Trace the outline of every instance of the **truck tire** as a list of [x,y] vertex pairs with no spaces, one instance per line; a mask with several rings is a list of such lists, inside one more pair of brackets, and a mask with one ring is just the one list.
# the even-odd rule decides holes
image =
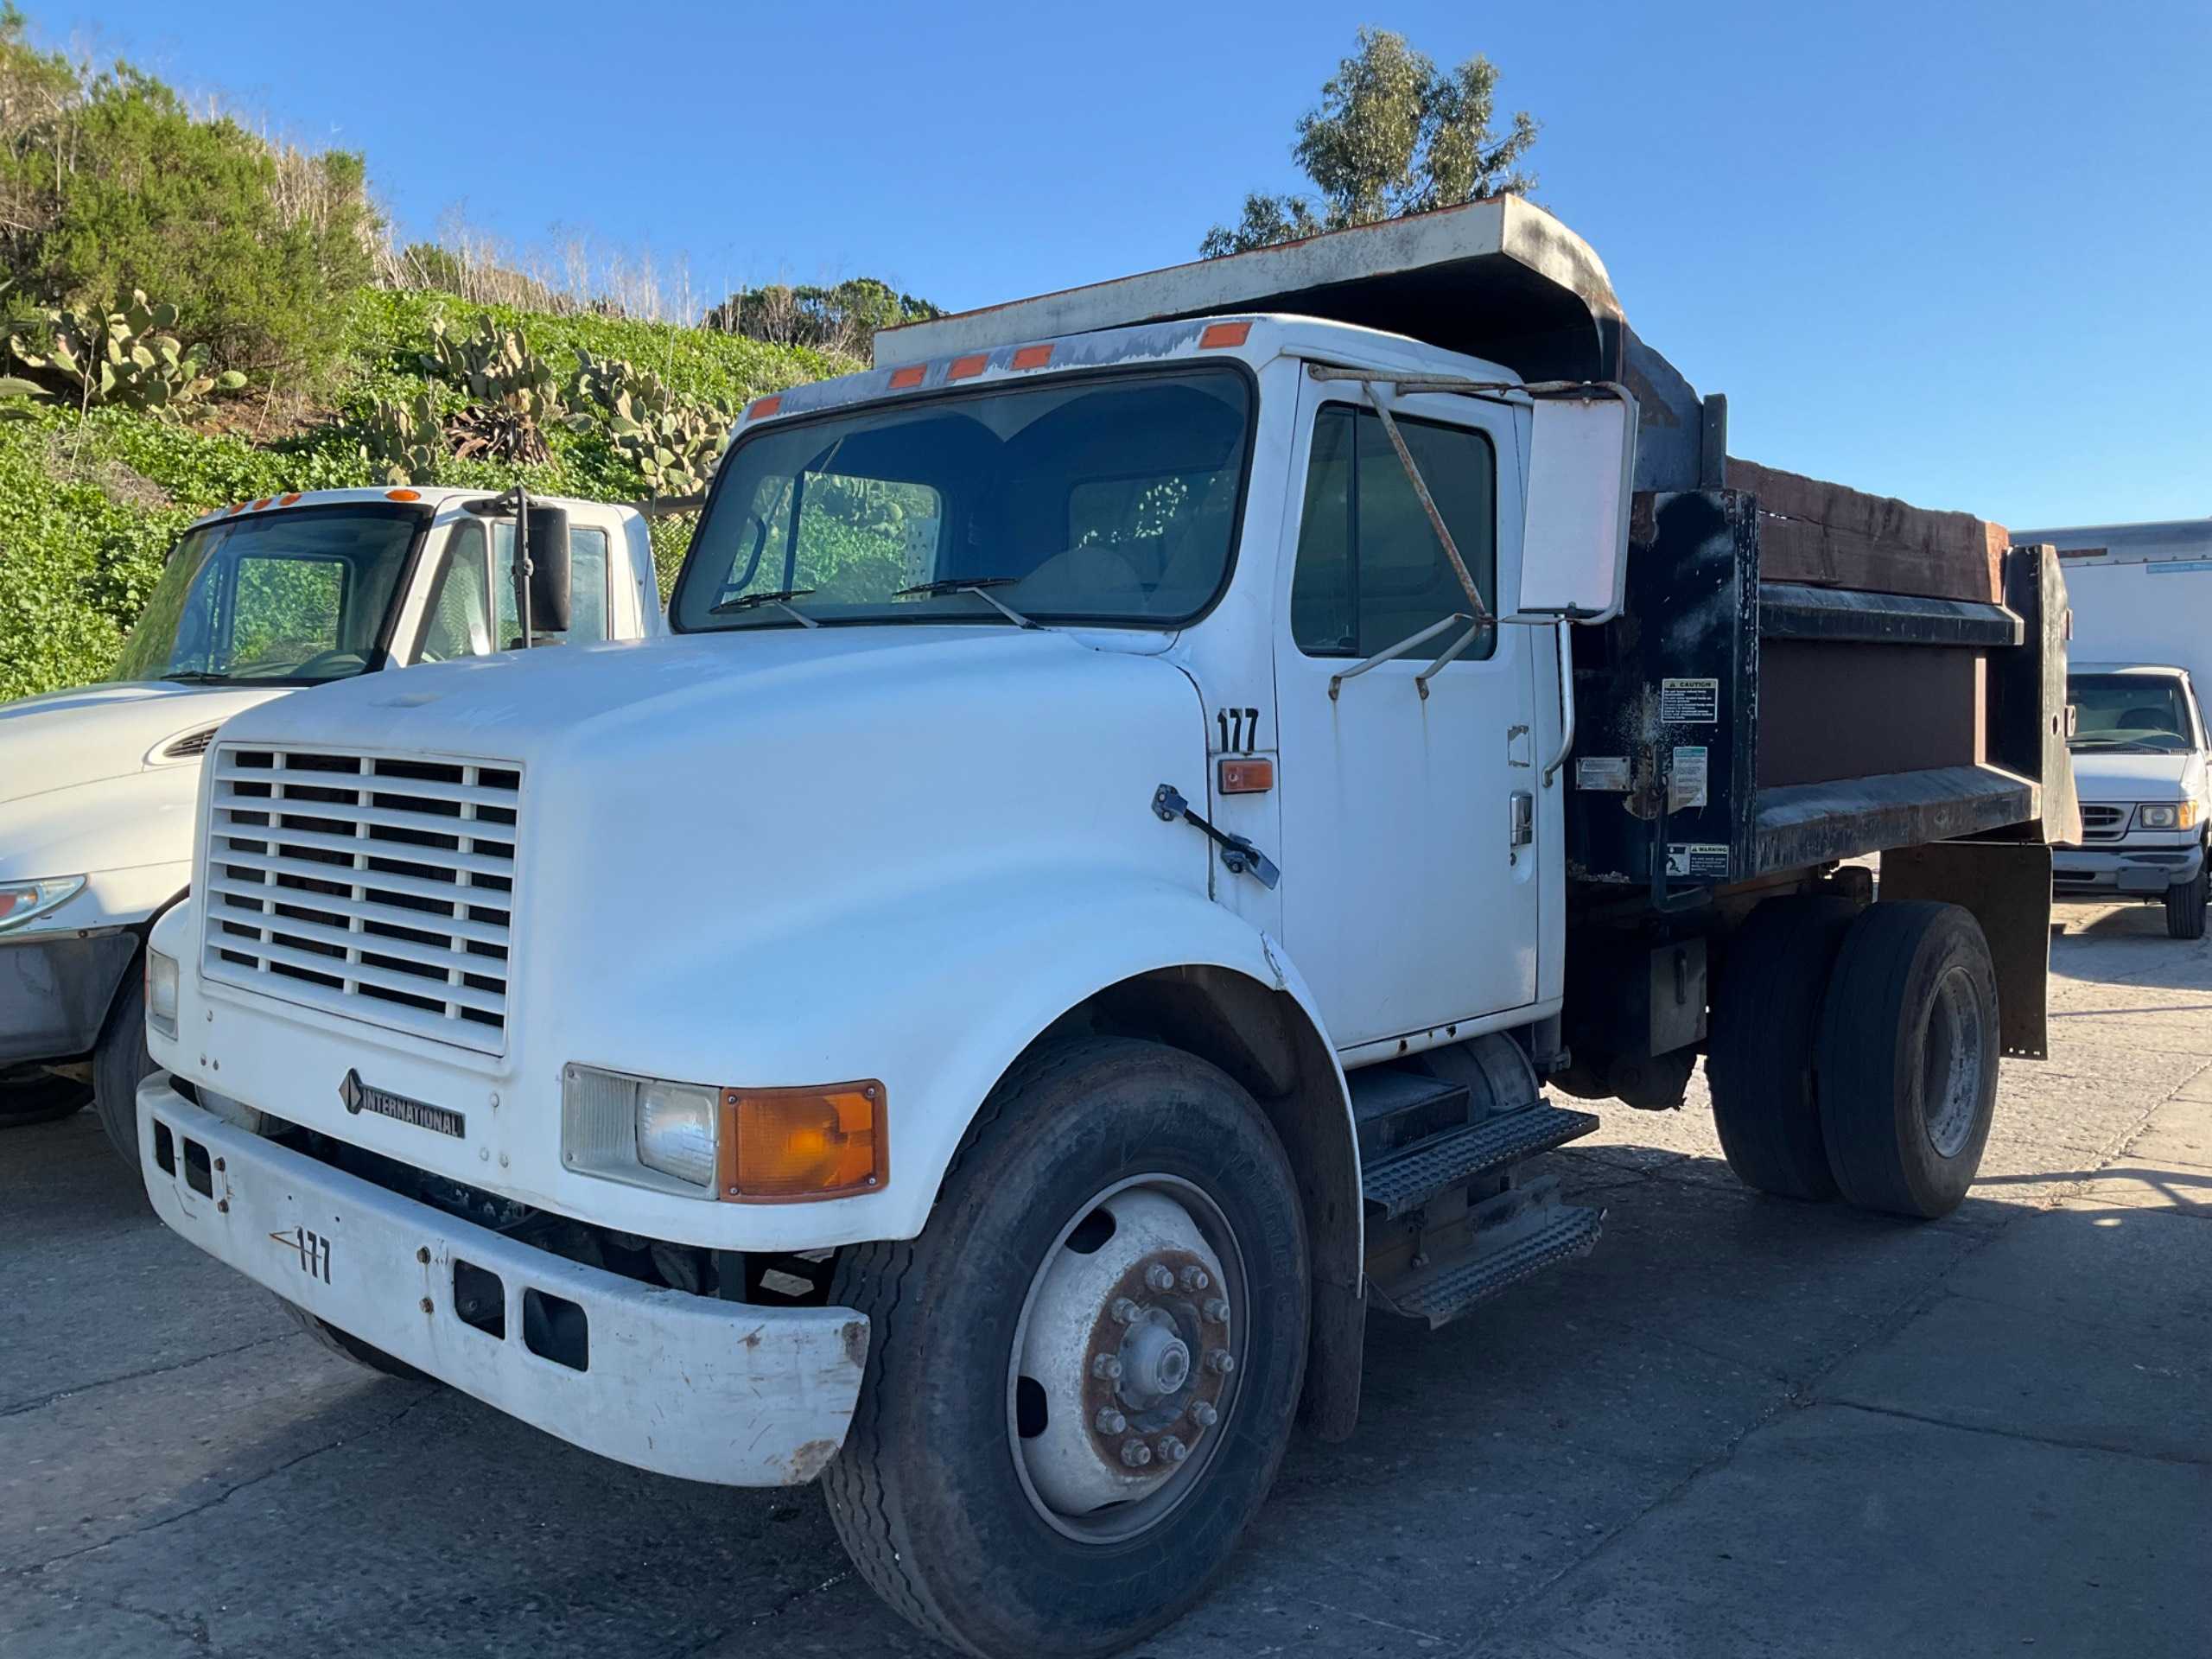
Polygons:
[[410,1364],[323,1320],[280,1295],[275,1299],[319,1346],[354,1363],[386,1376],[417,1382],[434,1381]]
[[2199,940],[2205,936],[2208,903],[2208,881],[2212,876],[2202,867],[2195,879],[2187,884],[2169,887],[2164,897],[2166,930],[2170,938],[2184,940]]
[[91,1099],[91,1091],[82,1083],[48,1072],[38,1067],[25,1066],[0,1072],[0,1129],[27,1126],[66,1117],[80,1109]]
[[1829,1164],[1843,1197],[1860,1207],[1926,1219],[1947,1215],[1963,1199],[1978,1168],[1992,1122],[1998,1077],[1999,1010],[1993,969],[1983,931],[1970,913],[1958,906],[1934,902],[1875,903],[1849,925],[1830,976],[1815,1053],[1821,1120]]
[[849,1433],[823,1483],[831,1518],[861,1573],[887,1602],[925,1633],[984,1659],[1102,1655],[1121,1649],[1173,1620],[1202,1594],[1268,1493],[1287,1443],[1304,1370],[1310,1304],[1305,1223],[1295,1179],[1271,1126],[1249,1093],[1207,1062],[1152,1042],[1113,1039],[1058,1044],[1027,1055],[995,1088],[955,1156],[921,1236],[848,1249],[835,1268],[830,1302],[867,1313],[872,1326],[863,1385]]
[[1828,1162],[1815,1082],[1814,1052],[1823,999],[1837,951],[1859,907],[1848,898],[1807,895],[1772,899],[1760,905],[1728,943],[1714,996],[1707,1046],[1707,1074],[1719,1136],[1729,1166],[1744,1184],[1770,1194],[1808,1201],[1830,1201],[1839,1192]]
[[135,1096],[138,1084],[156,1069],[146,1047],[143,976],[135,965],[118,990],[93,1054],[94,1103],[100,1123],[113,1150],[136,1172],[141,1173]]

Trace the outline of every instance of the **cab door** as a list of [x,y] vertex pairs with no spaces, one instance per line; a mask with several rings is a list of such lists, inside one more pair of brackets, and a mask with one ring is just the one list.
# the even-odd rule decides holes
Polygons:
[[[1363,385],[1308,380],[1300,418],[1303,486],[1275,631],[1285,943],[1313,988],[1339,1050],[1522,1008],[1536,1001],[1539,922],[1535,661],[1541,630],[1492,625],[1440,664],[1470,625],[1454,621],[1404,654],[1346,675],[1393,645],[1472,608]],[[1522,513],[1515,415],[1504,406],[1436,394],[1385,399],[1492,617],[1517,574]]]

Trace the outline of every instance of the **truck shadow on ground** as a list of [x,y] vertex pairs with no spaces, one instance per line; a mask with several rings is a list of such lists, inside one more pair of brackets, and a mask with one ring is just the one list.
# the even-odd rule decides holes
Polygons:
[[[1569,1191],[1610,1212],[1598,1252],[1436,1333],[1378,1311],[1371,1319],[1361,1427],[1348,1443],[1294,1442],[1276,1491],[1217,1595],[1144,1652],[1199,1651],[1220,1642],[1313,1641],[1319,1627],[1350,1619],[1386,1651],[1485,1632],[1760,1423],[1803,1400],[1836,1363],[1887,1332],[2001,1220],[2027,1212],[1999,1195],[2008,1185],[2131,1173],[2177,1186],[2170,1173],[2069,1168],[1988,1180],[1957,1217],[1929,1225],[1750,1194],[1712,1157],[1617,1144],[1553,1155]],[[797,1636],[859,1656],[932,1651],[852,1577],[817,1491],[739,1491],[652,1476],[581,1452],[450,1389],[370,1378],[296,1337],[272,1336],[250,1354],[202,1361],[240,1375],[221,1409],[163,1406],[161,1393],[115,1401],[113,1433],[147,1432],[169,1440],[111,1518],[78,1522],[77,1542],[0,1560],[54,1595],[129,1610],[235,1652],[588,1655],[736,1654]],[[78,1204],[56,1224],[111,1238],[128,1211],[140,1247],[197,1261],[138,1207],[125,1169],[86,1159],[81,1126],[61,1159]]]

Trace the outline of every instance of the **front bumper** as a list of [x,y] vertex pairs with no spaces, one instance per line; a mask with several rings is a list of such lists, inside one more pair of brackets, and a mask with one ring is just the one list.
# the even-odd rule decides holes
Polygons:
[[89,936],[73,931],[0,938],[0,1067],[27,1061],[60,1062],[86,1055],[97,1042],[117,991],[137,955],[137,935],[118,930]]
[[[592,1452],[658,1473],[732,1485],[798,1484],[818,1476],[841,1446],[857,1400],[869,1332],[865,1316],[842,1308],[765,1308],[657,1287],[561,1258],[384,1190],[237,1127],[187,1101],[158,1073],[138,1090],[139,1141],[149,1194],[162,1220],[195,1244],[321,1319],[505,1412]],[[524,1305],[531,1292],[574,1305],[586,1322],[582,1370],[532,1351],[526,1328],[546,1304]],[[498,1277],[505,1300],[502,1336],[461,1319],[454,1300],[455,1262]]]
[[2204,864],[2202,846],[2185,843],[2180,846],[2114,847],[2108,849],[2053,849],[2054,893],[2056,897],[2119,895],[2152,898],[2163,895],[2169,887],[2193,881]]

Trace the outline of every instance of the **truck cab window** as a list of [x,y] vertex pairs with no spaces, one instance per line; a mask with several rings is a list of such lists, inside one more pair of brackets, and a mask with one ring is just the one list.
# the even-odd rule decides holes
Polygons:
[[[604,530],[572,524],[570,533],[571,557],[571,626],[565,633],[537,631],[537,643],[588,643],[607,639],[607,535]],[[512,648],[521,644],[514,570],[514,527],[511,522],[495,522],[493,528],[496,565],[493,591],[497,619],[495,635],[499,649]]]
[[[1307,655],[1364,657],[1385,649],[1447,615],[1467,613],[1466,597],[1377,416],[1370,410],[1330,404],[1317,416],[1292,592],[1293,639]],[[1491,442],[1480,431],[1400,417],[1396,423],[1484,601],[1496,609],[1496,460]],[[1472,644],[1460,660],[1478,660],[1495,649],[1495,632]]]
[[429,598],[417,661],[438,662],[485,654],[493,651],[485,531],[480,523],[467,519],[457,524],[449,535]]

